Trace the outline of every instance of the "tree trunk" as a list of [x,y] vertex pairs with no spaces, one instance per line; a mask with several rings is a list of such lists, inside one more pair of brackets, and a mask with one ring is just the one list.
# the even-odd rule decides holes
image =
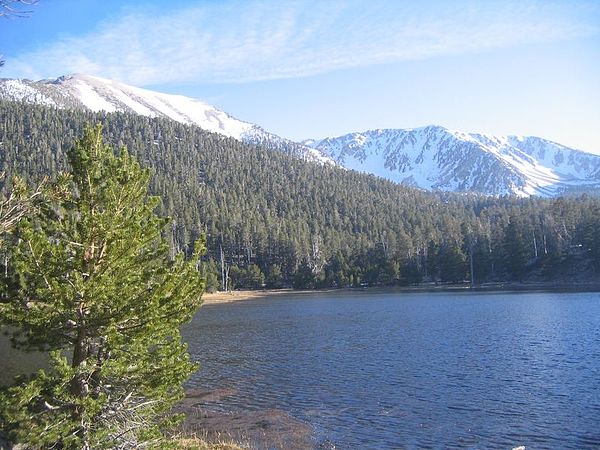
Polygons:
[[469,253],[470,273],[470,283],[471,287],[473,287],[475,283],[474,282],[474,266],[473,249],[473,245],[469,245]]

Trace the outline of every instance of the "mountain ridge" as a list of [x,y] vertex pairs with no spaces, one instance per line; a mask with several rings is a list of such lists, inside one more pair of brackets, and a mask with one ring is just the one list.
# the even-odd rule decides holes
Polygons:
[[179,95],[161,93],[90,75],[75,74],[38,81],[11,79],[0,79],[0,98],[66,109],[83,109],[92,111],[127,112],[150,117],[164,117],[181,123],[196,125],[203,129],[236,139],[241,142],[265,146],[306,160],[324,164],[339,165],[346,168],[376,175],[398,183],[409,185],[423,189],[456,192],[472,192],[494,196],[505,195],[554,197],[571,193],[600,192],[600,156],[584,152],[538,137],[513,135],[503,136],[458,131],[435,125],[404,129],[379,129],[350,133],[337,137],[295,142],[267,131],[258,125],[240,120],[201,100]]
[[35,81],[23,79],[0,79],[0,96],[6,99],[56,107],[63,109],[85,109],[95,112],[103,111],[110,112],[130,112],[149,117],[166,117],[181,123],[196,125],[205,130],[217,133],[246,143],[265,145],[294,155],[300,158],[321,163],[336,164],[331,160],[314,148],[302,145],[269,132],[257,125],[240,120],[201,100],[181,95],[167,94],[132,86],[116,81],[85,74],[73,74],[51,79]]
[[401,183],[427,189],[461,192],[477,192],[489,195],[501,195],[512,194],[520,196],[536,195],[550,197],[573,192],[600,190],[600,156],[567,147],[546,139],[530,136],[497,136],[453,130],[437,125],[429,125],[423,127],[403,129],[379,129],[350,133],[341,136],[303,142],[328,154],[335,160],[347,168],[370,173]]

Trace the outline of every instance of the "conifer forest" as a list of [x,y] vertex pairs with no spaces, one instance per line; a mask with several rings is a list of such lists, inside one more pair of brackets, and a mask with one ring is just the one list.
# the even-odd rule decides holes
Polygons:
[[153,173],[149,189],[163,200],[157,211],[172,218],[165,233],[173,255],[182,250],[191,255],[193,242],[205,238],[207,250],[200,266],[209,290],[248,288],[307,288],[412,285],[431,282],[479,284],[524,281],[547,282],[592,281],[600,271],[600,198],[584,195],[552,199],[504,197],[428,192],[330,165],[304,161],[289,151],[247,144],[170,120],[123,113],[90,113],[4,101],[0,103],[0,171],[4,171],[5,192],[11,175],[21,175],[32,184],[68,168],[66,154],[87,124],[103,124],[104,140],[113,147],[124,147]]

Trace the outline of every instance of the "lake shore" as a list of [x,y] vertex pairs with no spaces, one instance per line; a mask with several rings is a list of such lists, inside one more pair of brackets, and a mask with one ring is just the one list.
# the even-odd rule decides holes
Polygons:
[[[188,389],[185,398],[175,407],[175,411],[184,414],[185,418],[178,431],[181,436],[185,438],[200,436],[202,442],[211,443],[226,442],[229,446],[222,447],[217,445],[211,447],[207,445],[206,450],[239,450],[243,448],[301,450],[313,448],[312,436],[313,428],[306,423],[295,418],[285,411],[280,409],[267,408],[255,410],[234,410],[222,411],[211,409],[211,405],[227,397],[238,394],[235,389],[218,389],[210,390]],[[190,449],[199,448],[190,445]]]
[[373,292],[396,292],[400,293],[433,292],[449,292],[456,291],[465,292],[469,291],[476,292],[493,292],[522,291],[591,292],[600,291],[600,282],[593,281],[586,283],[544,282],[509,282],[487,283],[471,287],[468,283],[460,284],[424,283],[419,285],[402,287],[385,287],[381,286],[346,288],[334,288],[298,290],[292,288],[274,289],[221,291],[203,294],[204,305],[228,303],[270,297],[277,297],[289,295],[301,295],[331,292],[342,292],[355,293],[368,291]]
[[[182,433],[204,433],[209,439],[216,435],[241,444],[252,431],[252,442],[261,441],[264,433],[276,442],[304,429],[300,421],[312,428],[313,448],[396,448],[389,443],[408,442],[420,447],[470,444],[493,448],[512,448],[538,441],[549,448],[557,447],[564,438],[574,449],[583,442],[595,442],[593,396],[596,389],[592,366],[581,366],[586,378],[580,378],[579,371],[569,371],[573,361],[585,361],[585,356],[593,353],[599,294],[554,292],[573,285],[524,283],[515,285],[483,286],[494,291],[473,291],[463,286],[436,286],[429,295],[421,285],[404,294],[378,288],[348,289],[321,294],[317,291],[263,298],[230,305],[207,307],[186,331],[187,342],[206,372],[191,380],[184,411],[187,419]],[[511,434],[515,413],[528,423],[529,440]],[[548,433],[558,420],[570,427],[567,433]],[[569,422],[573,397],[581,424]],[[485,414],[481,405],[498,408],[499,416]],[[521,408],[523,397],[531,398],[532,408]],[[478,393],[477,404],[469,403],[473,391]],[[539,378],[542,369],[557,376]],[[565,395],[547,396],[548,388]],[[476,422],[481,433],[466,428]],[[507,376],[507,372],[520,373],[517,378]],[[291,448],[273,445],[258,448]],[[466,379],[472,384],[449,381]]]
[[288,295],[300,295],[320,292],[339,291],[342,289],[305,290],[295,290],[291,288],[287,288],[283,289],[273,289],[251,290],[238,290],[223,292],[224,291],[219,291],[212,293],[204,293],[202,297],[204,305],[228,303],[267,297],[274,297]]

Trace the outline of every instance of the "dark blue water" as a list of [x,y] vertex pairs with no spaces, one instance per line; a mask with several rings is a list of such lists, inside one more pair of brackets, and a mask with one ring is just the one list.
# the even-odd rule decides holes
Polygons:
[[314,294],[205,306],[185,333],[193,356],[203,364],[201,370],[192,378],[191,385],[202,389],[233,388],[237,392],[210,407],[226,411],[280,408],[313,426],[315,443],[332,441],[337,449],[455,448],[512,448],[523,444],[529,449],[573,449],[600,448],[600,294],[591,293],[483,293],[361,293]]

